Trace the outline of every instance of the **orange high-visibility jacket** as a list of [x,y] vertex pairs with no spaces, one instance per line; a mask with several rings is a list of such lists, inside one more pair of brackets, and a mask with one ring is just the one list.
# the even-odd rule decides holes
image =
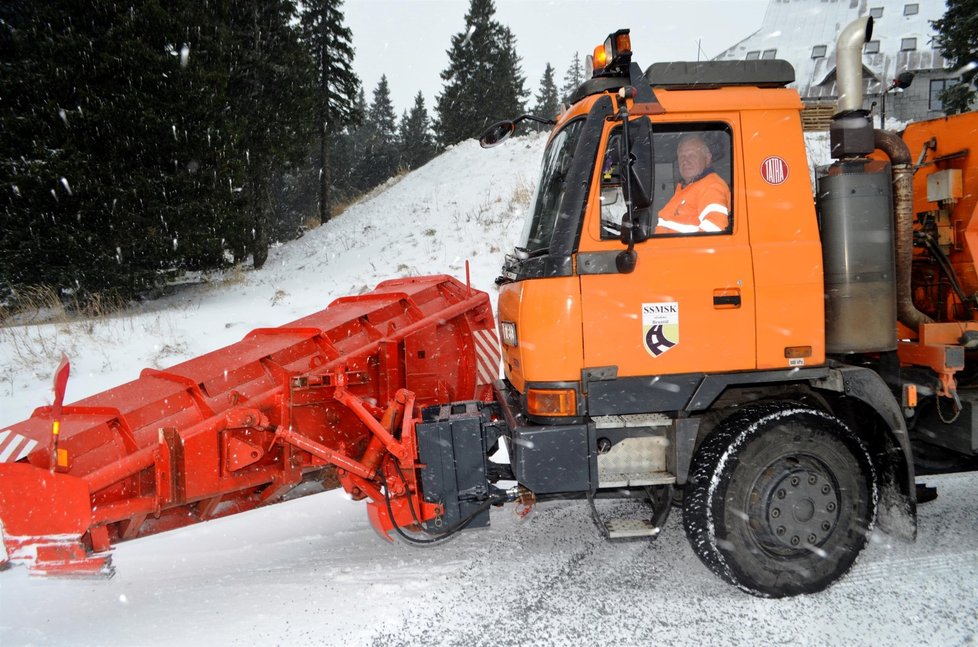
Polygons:
[[670,201],[660,210],[655,234],[711,232],[720,232],[726,230],[729,221],[730,193],[726,182],[713,171],[686,185],[680,183]]

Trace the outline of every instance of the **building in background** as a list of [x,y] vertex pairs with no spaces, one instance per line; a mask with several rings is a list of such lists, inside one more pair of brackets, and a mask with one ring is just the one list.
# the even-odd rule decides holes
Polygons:
[[[945,0],[921,0],[914,2],[883,0],[770,0],[761,29],[718,55],[717,60],[785,59],[795,68],[796,80],[795,85],[806,104],[806,128],[815,129],[826,128],[837,98],[835,41],[842,29],[859,16],[870,15],[874,21],[871,39],[863,48],[865,107],[872,110],[877,123],[884,109],[887,122],[905,122],[943,116],[942,104],[938,96],[942,89],[958,82],[953,70],[945,70],[945,61],[933,42],[935,34],[930,22],[942,17],[945,11]],[[914,75],[912,83],[905,89],[893,87],[895,79],[907,71]]]

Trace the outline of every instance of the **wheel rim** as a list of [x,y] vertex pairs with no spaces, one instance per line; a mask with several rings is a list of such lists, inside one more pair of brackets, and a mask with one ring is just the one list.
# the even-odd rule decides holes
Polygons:
[[757,544],[769,553],[786,556],[802,553],[818,552],[839,525],[841,502],[838,484],[831,471],[825,464],[812,456],[780,457],[768,465],[758,476],[751,489],[747,508],[750,532]]

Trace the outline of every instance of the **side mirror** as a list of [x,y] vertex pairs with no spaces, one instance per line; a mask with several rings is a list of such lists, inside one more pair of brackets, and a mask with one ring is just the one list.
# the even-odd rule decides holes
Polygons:
[[640,216],[633,221],[628,218],[627,214],[622,217],[620,232],[620,241],[624,244],[630,247],[636,244],[642,243],[648,239],[648,230],[643,224],[643,219],[637,210],[634,215]]
[[482,134],[479,139],[481,147],[488,148],[495,146],[502,142],[515,132],[515,124],[513,121],[505,120],[496,123],[488,127]]
[[633,207],[637,209],[648,209],[652,203],[652,188],[654,184],[654,176],[652,133],[651,121],[644,118],[629,122],[628,130],[629,151],[622,151],[622,159],[631,159],[630,171],[625,179]]
[[[621,240],[628,248],[616,256],[616,268],[619,273],[627,274],[634,271],[637,263],[637,255],[633,245],[646,239],[648,231],[642,227],[642,220],[646,220],[652,201],[654,178],[652,131],[650,119],[643,118],[629,122],[626,102],[622,101],[619,106],[619,117],[623,123],[622,137],[619,150],[624,174],[622,184],[627,210],[622,220]],[[627,89],[622,89],[623,97]]]

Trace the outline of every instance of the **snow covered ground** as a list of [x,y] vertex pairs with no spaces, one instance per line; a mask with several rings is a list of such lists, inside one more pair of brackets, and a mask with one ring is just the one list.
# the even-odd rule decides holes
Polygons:
[[975,513],[975,476],[957,475],[932,479],[941,496],[921,509],[920,536],[915,544],[901,543],[877,532],[850,574],[823,594],[776,601],[753,598],[721,582],[703,567],[687,545],[678,516],[671,518],[657,542],[608,543],[599,537],[583,502],[542,503],[531,517],[519,521],[509,508],[494,512],[491,528],[467,532],[447,544],[428,549],[383,542],[369,526],[363,504],[347,500],[338,490],[118,545],[113,557],[118,574],[109,581],[61,581],[30,579],[22,567],[0,574],[0,644],[145,645],[449,645],[463,647],[622,645],[978,645],[978,517]]
[[[607,543],[598,536],[583,502],[542,503],[528,519],[518,519],[509,507],[493,512],[492,528],[467,533],[445,545],[427,549],[383,542],[369,527],[364,506],[334,491],[118,545],[112,557],[118,573],[111,581],[32,580],[21,567],[0,574],[0,644],[196,644],[473,645],[808,644],[978,645],[978,475],[951,475],[927,480],[939,488],[940,498],[921,507],[919,541],[908,545],[877,532],[850,575],[819,595],[776,601],[754,599],[719,581],[701,565],[687,545],[677,514],[656,542]],[[92,322],[24,326],[0,330],[0,426],[24,419],[35,407],[50,402],[50,375],[63,349],[73,359],[67,402],[135,378],[141,366],[165,367],[242,338],[251,328],[280,325],[319,309],[341,295],[365,291],[385,278],[443,272],[464,279],[464,260],[470,260],[473,286],[490,291],[504,254],[517,240],[545,141],[539,136],[513,140],[486,152],[471,140],[458,146],[297,241],[274,249],[263,271],[231,273],[126,314]],[[601,502],[610,514],[628,502]]]

